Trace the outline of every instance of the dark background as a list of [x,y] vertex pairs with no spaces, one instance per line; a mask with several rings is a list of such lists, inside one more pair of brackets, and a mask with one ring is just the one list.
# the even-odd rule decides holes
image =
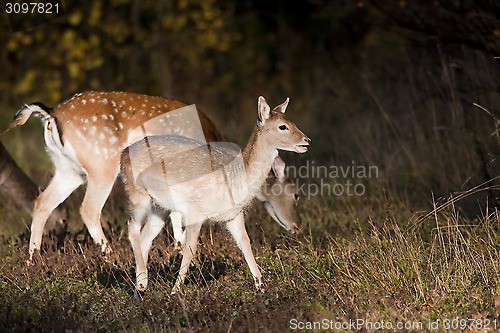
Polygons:
[[[290,96],[289,115],[312,140],[310,152],[302,157],[284,152],[283,157],[289,165],[301,165],[308,159],[324,165],[376,165],[379,169],[379,178],[371,180],[373,198],[402,202],[412,209],[430,208],[433,200],[455,196],[482,184],[481,191],[467,196],[456,205],[470,216],[477,216],[488,207],[498,207],[499,146],[500,56],[500,3],[496,1],[329,1],[317,0],[281,1],[217,1],[213,0],[135,1],[112,0],[108,1],[65,1],[60,16],[28,15],[6,15],[2,7],[0,98],[4,128],[22,103],[38,101],[55,106],[75,93],[87,90],[122,90],[169,97],[193,103],[208,114],[231,139],[244,144],[254,123],[257,97],[263,94],[273,106]],[[40,166],[22,153],[29,140],[18,135],[13,138],[6,136],[2,139],[21,166],[37,179]],[[38,133],[31,140],[42,141]],[[477,103],[489,112],[472,104]]]

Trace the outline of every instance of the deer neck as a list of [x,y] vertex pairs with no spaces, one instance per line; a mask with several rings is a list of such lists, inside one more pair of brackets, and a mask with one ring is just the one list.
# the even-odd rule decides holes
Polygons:
[[274,159],[278,156],[278,152],[276,148],[268,144],[257,127],[256,127],[252,133],[248,143],[243,152],[243,156],[248,185],[248,191],[249,200],[253,199],[260,191],[262,185],[267,178],[272,166]]

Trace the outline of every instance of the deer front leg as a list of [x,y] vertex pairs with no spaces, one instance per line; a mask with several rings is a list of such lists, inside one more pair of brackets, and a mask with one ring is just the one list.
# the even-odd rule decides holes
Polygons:
[[263,291],[264,286],[262,282],[262,276],[254,257],[250,244],[250,240],[246,231],[243,212],[241,213],[226,224],[227,227],[243,254],[252,274],[254,277],[256,289],[259,291]]
[[134,256],[136,263],[136,289],[139,291],[143,291],[147,288],[148,280],[148,276],[146,264],[144,261],[144,258],[142,254],[140,239],[140,223],[138,223],[132,218],[128,221],[129,234],[129,238],[133,250]]
[[181,213],[177,212],[171,212],[170,217],[172,224],[173,231],[174,237],[174,251],[181,251],[186,241],[186,230],[182,230],[183,222],[183,216]]
[[54,209],[62,202],[78,187],[83,183],[82,177],[76,173],[69,170],[57,172],[56,173],[47,187],[38,197],[35,201],[33,211],[33,216],[29,246],[29,258],[28,263],[32,262],[34,251],[40,249],[44,227],[48,218]]
[[129,237],[134,255],[136,264],[136,289],[139,291],[143,291],[147,288],[148,280],[148,275],[146,263],[142,252],[141,239],[141,230],[142,222],[146,216],[149,209],[149,202],[146,197],[142,204],[137,203],[133,203],[133,212],[128,222],[129,233]]
[[180,268],[179,273],[174,286],[172,290],[171,294],[175,294],[176,292],[180,291],[186,276],[189,269],[189,266],[196,252],[197,248],[198,239],[202,223],[197,223],[195,224],[188,224],[185,231],[186,233],[186,242],[183,248],[182,252],[183,256]]

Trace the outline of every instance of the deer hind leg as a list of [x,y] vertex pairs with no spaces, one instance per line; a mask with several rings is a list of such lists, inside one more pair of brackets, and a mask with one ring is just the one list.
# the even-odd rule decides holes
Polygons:
[[[80,210],[81,217],[95,243],[101,246],[103,254],[109,254],[111,250],[108,245],[108,242],[104,234],[101,224],[101,211],[111,191],[118,172],[118,168],[116,172],[110,173],[97,174],[96,171],[88,175],[88,182],[86,191]],[[105,166],[102,170],[106,170]]]
[[256,289],[263,292],[262,276],[254,257],[251,249],[250,240],[246,231],[243,212],[241,213],[226,224],[227,227],[243,254],[252,274],[254,277]]
[[144,262],[147,266],[148,257],[152,244],[153,240],[156,238],[161,231],[165,223],[163,219],[158,215],[152,212],[148,214],[146,222],[140,232],[140,236],[141,248]]
[[186,230],[183,230],[183,216],[181,213],[177,212],[172,212],[170,215],[170,219],[171,219],[174,237],[174,251],[181,251],[186,241]]
[[183,248],[183,256],[180,268],[179,273],[174,286],[171,293],[174,294],[180,290],[182,286],[186,276],[189,269],[190,264],[196,252],[197,248],[198,239],[202,223],[197,223],[195,224],[188,224],[185,229],[186,235],[186,242]]
[[54,209],[61,203],[77,188],[84,182],[84,179],[77,173],[71,170],[57,171],[47,187],[37,198],[34,203],[33,216],[29,246],[29,262],[31,262],[33,257],[34,251],[40,249],[43,231],[48,218]]

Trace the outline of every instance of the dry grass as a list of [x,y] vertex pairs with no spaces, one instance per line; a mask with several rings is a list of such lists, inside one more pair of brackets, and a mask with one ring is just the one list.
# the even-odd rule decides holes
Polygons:
[[[257,259],[265,275],[266,293],[258,294],[254,290],[251,276],[241,255],[226,231],[218,225],[205,226],[202,236],[198,260],[191,270],[182,295],[170,295],[180,260],[179,255],[172,253],[171,237],[167,231],[155,242],[151,263],[151,285],[144,295],[136,295],[133,288],[134,272],[133,256],[123,228],[111,223],[110,231],[114,252],[109,260],[104,260],[85,232],[68,235],[59,243],[54,239],[47,241],[41,258],[31,268],[25,265],[27,246],[25,238],[4,238],[0,248],[0,284],[2,303],[0,310],[0,325],[3,331],[177,331],[245,332],[262,330],[280,332],[290,330],[292,319],[312,322],[327,319],[338,323],[361,319],[377,321],[429,323],[438,319],[453,318],[496,318],[500,313],[500,295],[499,265],[500,235],[497,229],[500,218],[499,211],[486,212],[482,218],[472,221],[464,219],[451,202],[445,202],[430,214],[395,217],[393,211],[365,213],[352,211],[359,203],[354,198],[336,198],[336,210],[328,209],[328,198],[316,197],[306,202],[302,208],[306,232],[303,237],[291,238],[283,234],[258,205],[250,211],[247,224]],[[358,216],[366,216],[364,222]]]

